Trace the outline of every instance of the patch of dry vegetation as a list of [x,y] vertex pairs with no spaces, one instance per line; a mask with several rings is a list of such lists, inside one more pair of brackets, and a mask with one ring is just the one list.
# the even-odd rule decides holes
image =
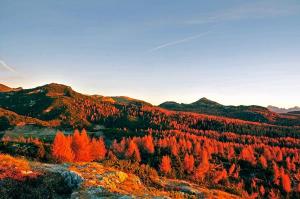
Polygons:
[[72,171],[76,173],[84,178],[83,187],[78,193],[79,196],[85,196],[93,194],[98,194],[98,196],[103,196],[112,197],[112,194],[118,195],[137,196],[135,197],[150,198],[158,197],[169,198],[197,198],[201,197],[208,198],[238,198],[240,197],[220,191],[216,190],[211,190],[186,182],[187,181],[172,180],[165,178],[160,178],[157,176],[156,182],[156,186],[145,186],[141,181],[139,177],[130,173],[126,173],[118,170],[112,167],[106,167],[101,164],[97,163],[74,163],[68,168]]
[[26,178],[33,178],[38,176],[38,174],[37,172],[33,172],[30,166],[28,161],[25,159],[19,158],[15,158],[9,155],[4,154],[0,154],[0,180],[7,178],[10,178],[16,180],[23,180]]
[[146,188],[141,182],[139,178],[132,174],[122,172],[110,167],[104,167],[103,165],[96,163],[79,163],[73,164],[70,168],[70,170],[75,172],[82,176],[85,180],[84,183],[84,187],[95,187],[100,186],[107,190],[107,191],[112,192],[123,194],[143,195],[149,191]]

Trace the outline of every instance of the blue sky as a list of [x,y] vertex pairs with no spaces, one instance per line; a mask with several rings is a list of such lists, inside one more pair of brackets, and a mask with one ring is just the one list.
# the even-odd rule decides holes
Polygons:
[[270,104],[285,107],[300,105],[300,0],[281,0],[249,1],[229,0],[225,1],[175,0],[166,1],[156,0],[91,0],[83,1],[75,0],[45,1],[35,0],[0,0],[0,82],[11,86],[28,88],[52,82],[56,82],[70,85],[76,90],[87,94],[124,95],[148,101],[154,104],[169,100],[187,103],[195,101],[202,97],[206,97],[224,104],[256,104],[265,106]]

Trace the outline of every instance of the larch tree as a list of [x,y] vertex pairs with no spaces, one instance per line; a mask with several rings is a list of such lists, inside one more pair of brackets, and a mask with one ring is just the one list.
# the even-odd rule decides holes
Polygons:
[[126,157],[129,158],[134,158],[135,160],[135,161],[139,162],[141,161],[140,152],[138,147],[134,140],[131,139],[129,142],[127,150],[125,154]]
[[149,135],[145,137],[144,146],[145,149],[148,153],[153,154],[155,149],[154,147],[153,138],[151,135]]
[[209,159],[209,155],[207,151],[207,150],[203,149],[205,150],[202,150],[201,161],[200,163],[195,171],[195,175],[196,179],[201,180],[203,180],[207,171],[208,171],[210,166]]
[[184,158],[184,167],[187,173],[189,173],[193,172],[194,168],[194,163],[195,161],[193,155],[186,154]]
[[169,156],[163,156],[161,162],[160,167],[159,167],[161,172],[165,174],[167,174],[171,172],[172,168],[171,164],[171,160]]
[[53,143],[51,149],[52,155],[57,161],[64,162],[72,162],[74,158],[74,154],[71,147],[71,141],[70,137],[66,137],[63,133],[59,131],[56,135]]
[[236,164],[233,163],[230,167],[228,172],[229,176],[231,176],[235,170],[236,168]]
[[277,163],[274,161],[272,162],[273,166],[272,164],[273,172],[273,180],[274,184],[279,185],[279,181],[280,173]]
[[193,152],[195,156],[199,156],[201,153],[201,146],[199,142],[198,142],[194,145]]
[[265,157],[263,156],[265,155],[261,155],[259,159],[259,161],[262,167],[265,169],[268,167],[267,161]]
[[213,181],[213,182],[217,184],[218,183],[222,180],[227,178],[227,173],[226,169],[224,169],[221,171],[216,172],[216,175]]
[[72,144],[72,148],[75,155],[75,159],[73,159],[77,162],[88,162],[92,160],[91,154],[91,150],[90,139],[88,136],[86,131],[82,129],[82,133],[79,133],[79,131],[75,131],[73,135]]
[[104,159],[107,152],[103,138],[98,138],[100,139],[93,138],[91,142],[91,156],[92,160],[96,160],[97,161],[102,160]]
[[175,143],[170,146],[171,154],[175,156],[178,156],[178,152],[179,150],[177,144],[178,143]]
[[290,177],[286,174],[282,174],[281,178],[282,180],[282,189],[287,193],[291,192],[291,184]]
[[256,160],[253,148],[250,146],[243,148],[240,154],[240,159],[247,161],[252,164],[254,165],[256,164]]
[[283,155],[281,151],[279,150],[276,155],[276,161],[279,162],[283,160]]
[[235,157],[235,151],[233,146],[230,146],[228,150],[227,159],[230,160]]

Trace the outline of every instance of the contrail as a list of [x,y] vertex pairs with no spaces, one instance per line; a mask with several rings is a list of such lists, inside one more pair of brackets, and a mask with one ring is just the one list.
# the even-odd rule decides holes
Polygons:
[[206,31],[208,32],[204,32],[193,36],[178,40],[166,43],[153,48],[148,51],[149,52],[153,52],[161,49],[167,47],[175,45],[186,42],[193,40],[206,35],[210,32],[212,31]]
[[0,60],[0,67],[1,67],[11,72],[16,73],[16,72],[12,67],[8,65],[2,60]]

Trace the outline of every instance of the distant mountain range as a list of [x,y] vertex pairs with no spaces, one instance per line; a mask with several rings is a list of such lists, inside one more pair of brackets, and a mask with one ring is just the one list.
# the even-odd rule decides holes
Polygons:
[[[41,126],[45,126],[65,128],[83,127],[94,128],[100,124],[125,126],[124,125],[132,127],[138,126],[148,127],[144,120],[157,119],[157,114],[163,117],[169,117],[168,121],[175,120],[179,120],[178,117],[185,117],[186,113],[181,113],[176,111],[199,113],[203,115],[195,115],[195,117],[204,117],[213,120],[236,119],[252,122],[256,122],[284,126],[300,126],[300,115],[295,114],[282,114],[276,113],[264,107],[258,106],[226,106],[205,98],[203,98],[191,104],[181,104],[174,102],[167,102],[163,103],[158,107],[144,101],[123,96],[115,97],[96,95],[85,95],[74,91],[71,87],[60,84],[53,83],[30,89],[14,88],[10,88],[4,85],[0,85],[0,130],[12,126],[16,126],[28,124],[33,124]],[[146,121],[151,123],[153,121]]]
[[291,108],[281,108],[274,106],[269,105],[267,108],[272,111],[278,113],[286,113],[297,114],[297,112],[300,112],[300,107],[296,106]]
[[247,106],[242,105],[238,106],[226,106],[208,99],[206,98],[202,98],[197,101],[189,104],[181,103],[170,101],[165,102],[159,105],[159,107],[164,108],[170,110],[179,111],[192,112],[204,114],[220,116],[245,120],[250,121],[268,123],[282,125],[287,124],[295,124],[294,119],[299,120],[291,115],[284,115],[276,112],[264,107],[255,105]]
[[206,98],[202,98],[197,101],[189,104],[170,102],[165,102],[159,105],[160,107],[165,108],[171,110],[180,111],[184,111],[200,113],[205,114],[222,116],[241,119],[251,121],[270,123],[274,122],[279,116],[277,113],[275,113],[264,107],[258,106],[226,106],[210,100]]

